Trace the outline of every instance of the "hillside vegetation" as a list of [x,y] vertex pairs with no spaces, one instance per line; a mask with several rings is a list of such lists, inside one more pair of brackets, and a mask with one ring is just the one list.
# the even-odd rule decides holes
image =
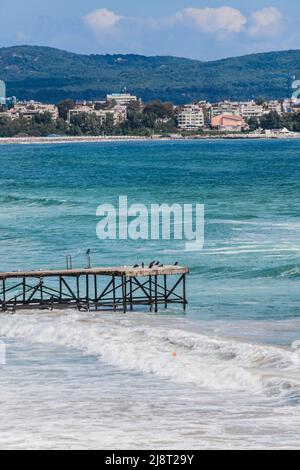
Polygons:
[[82,99],[103,99],[108,91],[117,92],[126,87],[132,93],[136,94],[146,101],[157,99],[181,104],[195,100],[206,99],[213,102],[225,99],[245,100],[260,96],[271,99],[280,99],[291,95],[291,77],[295,75],[300,78],[300,51],[274,52],[208,62],[172,57],[147,57],[136,55],[80,55],[46,47],[28,46],[0,48],[0,78],[6,81],[9,96],[15,95],[20,99],[31,99],[55,103],[65,98]]

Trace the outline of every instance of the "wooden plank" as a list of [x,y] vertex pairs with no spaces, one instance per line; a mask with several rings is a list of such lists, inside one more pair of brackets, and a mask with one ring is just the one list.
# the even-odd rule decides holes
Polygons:
[[[158,311],[158,306],[162,304],[167,308],[168,304],[183,304],[185,309],[187,304],[186,295],[186,274],[190,271],[185,267],[169,265],[158,267],[135,268],[126,266],[120,267],[104,267],[87,269],[16,272],[10,272],[0,273],[0,283],[2,281],[1,304],[2,310],[13,309],[26,306],[31,306],[44,308],[48,306],[53,307],[67,306],[90,310],[108,306],[116,311],[118,307],[122,307],[125,314],[129,306],[131,311],[135,305],[149,306],[151,310]],[[110,281],[99,297],[97,276],[109,277]],[[167,276],[179,276],[171,290],[168,289]],[[47,286],[47,279],[56,280],[58,284],[57,290]],[[182,282],[183,296],[175,291]],[[12,298],[7,298],[7,294],[12,290]],[[13,296],[18,288],[20,292],[15,298]],[[82,277],[82,296],[80,289],[80,281]],[[95,285],[89,283],[91,275]],[[121,296],[117,295],[121,288]],[[5,283],[8,278],[8,285]],[[91,294],[92,286],[94,289]],[[163,280],[162,284],[159,279]]]
[[88,269],[57,270],[48,270],[17,272],[0,272],[0,280],[24,278],[32,278],[55,277],[62,276],[69,277],[85,275],[102,275],[104,276],[111,275],[122,277],[122,276],[133,277],[141,277],[161,275],[173,275],[186,274],[189,272],[188,268],[177,266],[167,265],[163,267],[143,268],[136,268],[124,266],[122,267],[103,267]]

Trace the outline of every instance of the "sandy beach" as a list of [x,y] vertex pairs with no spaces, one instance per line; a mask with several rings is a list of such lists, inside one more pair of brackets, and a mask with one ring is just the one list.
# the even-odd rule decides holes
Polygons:
[[44,137],[5,137],[0,138],[0,145],[15,144],[29,145],[34,144],[48,144],[81,143],[130,142],[161,141],[169,141],[173,140],[177,141],[198,140],[222,140],[226,139],[233,140],[243,139],[247,140],[256,139],[300,139],[300,133],[279,133],[261,134],[237,134],[217,135],[177,136],[173,135],[168,137],[156,136],[149,137],[143,136],[66,136]]

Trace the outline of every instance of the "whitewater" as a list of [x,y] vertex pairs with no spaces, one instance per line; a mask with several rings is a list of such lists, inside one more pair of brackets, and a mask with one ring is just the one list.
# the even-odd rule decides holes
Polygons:
[[[144,314],[115,315],[67,312],[62,312],[7,315],[1,319],[0,336],[7,344],[8,366],[1,368],[1,419],[0,446],[24,449],[33,445],[37,448],[152,448],[226,448],[284,448],[298,447],[300,435],[300,357],[293,349],[261,342],[252,343],[247,335],[238,339],[228,335],[229,324],[220,336],[221,324],[208,322],[201,325],[183,318],[166,317]],[[253,335],[259,324],[247,322],[240,326]],[[290,330],[295,327],[291,322],[281,322],[275,327]],[[19,371],[17,366],[21,361],[23,365]]]
[[[153,315],[145,309],[127,313],[92,313],[67,310],[0,313],[0,349],[6,346],[6,364],[0,364],[0,449],[300,449],[300,443],[300,222],[300,154],[298,141],[238,141],[162,142],[5,146],[0,146],[0,271],[14,271],[64,268],[66,255],[72,255],[73,268],[86,267],[86,251],[90,249],[92,266],[131,265],[156,259],[162,264],[177,263],[190,268],[187,285],[188,307],[186,314],[176,307]],[[186,251],[184,242],[177,240],[144,241],[122,240],[101,241],[96,237],[97,207],[104,203],[116,205],[121,195],[127,195],[129,204],[205,204],[205,247],[199,252]]]

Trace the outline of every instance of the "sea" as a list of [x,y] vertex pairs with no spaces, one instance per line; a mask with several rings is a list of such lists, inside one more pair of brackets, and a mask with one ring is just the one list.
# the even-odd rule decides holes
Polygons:
[[[180,306],[154,313],[142,308],[126,313],[59,311],[0,313],[0,346],[6,349],[6,360],[0,366],[0,449],[300,449],[300,145],[298,140],[125,142],[0,146],[0,271],[65,268],[66,256],[71,254],[74,267],[86,267],[86,251],[90,249],[92,266],[133,265],[157,260],[165,264],[179,263],[190,268],[187,287],[188,308],[185,313]],[[205,241],[203,249],[189,251],[184,240],[101,240],[95,235],[98,222],[97,207],[103,203],[117,206],[119,196],[127,196],[130,204],[205,204]]]

